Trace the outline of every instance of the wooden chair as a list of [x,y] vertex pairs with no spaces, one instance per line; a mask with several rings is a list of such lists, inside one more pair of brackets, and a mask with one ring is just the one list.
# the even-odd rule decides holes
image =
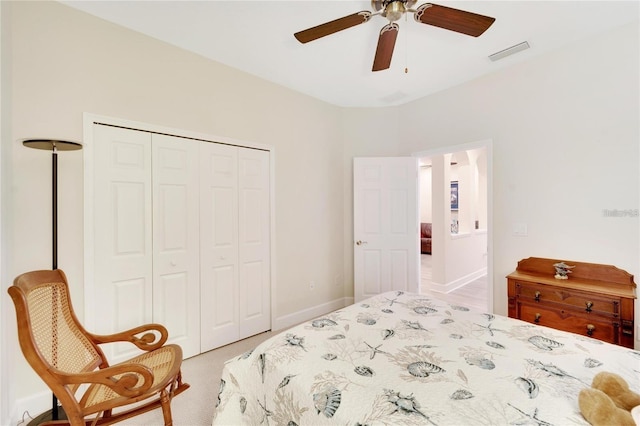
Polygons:
[[[150,324],[112,335],[97,335],[87,332],[79,322],[72,308],[66,276],[62,270],[45,270],[29,272],[18,276],[8,291],[15,305],[20,346],[25,357],[31,366],[47,384],[60,402],[68,419],[64,424],[75,426],[88,424],[105,425],[114,423],[162,406],[164,425],[172,425],[171,399],[189,387],[181,378],[182,349],[177,345],[164,345],[168,337],[166,328],[158,324]],[[126,362],[110,366],[98,344],[127,340],[145,352]],[[144,400],[149,400],[131,407],[124,407]]]

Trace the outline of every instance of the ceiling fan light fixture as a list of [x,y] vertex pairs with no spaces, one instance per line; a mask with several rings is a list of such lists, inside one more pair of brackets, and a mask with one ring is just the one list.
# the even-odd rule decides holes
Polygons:
[[[413,13],[417,22],[470,36],[477,37],[484,33],[494,22],[494,18],[453,8],[426,3],[414,10],[413,7],[417,0],[371,0],[371,6],[376,12],[363,11],[351,14],[298,32],[294,34],[295,38],[303,44],[367,22],[373,15],[380,15],[388,19],[389,23],[382,28],[379,35],[372,70],[373,72],[389,69],[391,62],[399,29],[399,26],[395,22],[408,12]],[[409,68],[404,68],[406,74]]]
[[384,11],[383,15],[391,22],[397,21],[403,16],[406,11],[405,5],[402,1],[394,1],[387,4]]

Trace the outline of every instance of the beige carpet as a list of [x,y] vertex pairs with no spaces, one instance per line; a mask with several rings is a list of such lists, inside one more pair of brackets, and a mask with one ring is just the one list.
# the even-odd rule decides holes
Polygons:
[[[175,426],[204,426],[211,425],[219,388],[221,374],[224,362],[229,359],[238,356],[254,347],[274,334],[273,332],[266,332],[188,359],[183,362],[183,380],[192,386],[172,401],[173,422]],[[124,425],[139,426],[148,426],[163,425],[163,419],[161,409],[157,409],[118,424]]]

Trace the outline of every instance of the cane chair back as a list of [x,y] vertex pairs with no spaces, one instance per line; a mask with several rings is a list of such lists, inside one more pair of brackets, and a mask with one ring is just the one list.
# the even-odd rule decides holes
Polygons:
[[[95,335],[84,329],[73,311],[66,276],[62,270],[28,272],[17,277],[8,291],[15,305],[20,345],[23,353],[30,365],[51,389],[60,402],[69,423],[74,426],[83,425],[89,421],[93,424],[111,424],[162,406],[165,425],[172,425],[170,399],[190,387],[182,382],[181,373],[182,351],[178,345],[164,345],[167,339],[166,329],[158,324],[150,324],[112,335]],[[143,350],[141,354],[125,362],[111,366],[98,345],[118,341],[128,341]],[[113,409],[135,403],[150,398],[146,404],[139,404],[128,410],[122,410],[114,414]]]

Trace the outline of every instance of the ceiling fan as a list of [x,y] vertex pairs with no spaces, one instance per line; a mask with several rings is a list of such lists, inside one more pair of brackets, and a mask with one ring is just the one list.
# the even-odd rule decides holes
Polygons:
[[416,9],[412,9],[417,0],[371,0],[372,7],[377,12],[362,11],[295,33],[295,38],[303,44],[363,23],[369,21],[372,16],[381,15],[390,21],[381,29],[373,64],[372,71],[377,71],[389,69],[399,28],[395,21],[399,20],[406,12],[413,13],[415,21],[475,37],[477,37],[484,33],[494,22],[494,18],[431,3],[422,4]]

